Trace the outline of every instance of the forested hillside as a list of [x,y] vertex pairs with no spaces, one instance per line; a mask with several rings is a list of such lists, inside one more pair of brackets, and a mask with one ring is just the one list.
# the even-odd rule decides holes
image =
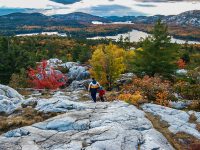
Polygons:
[[[176,15],[165,16],[161,15],[149,16],[128,16],[120,17],[116,16],[102,17],[92,15],[80,12],[76,12],[68,14],[47,16],[39,13],[15,13],[7,15],[0,16],[0,34],[5,35],[13,35],[25,33],[55,32],[56,31],[60,33],[65,33],[69,36],[78,37],[90,37],[101,36],[116,35],[122,33],[126,33],[130,30],[135,29],[147,32],[149,32],[152,30],[153,26],[158,19],[160,19],[164,22],[169,25],[169,33],[175,37],[190,40],[200,40],[200,25],[199,21],[200,11],[198,10],[193,11],[189,11]],[[93,24],[93,22],[99,22],[99,24]],[[126,22],[133,22],[131,24]]]

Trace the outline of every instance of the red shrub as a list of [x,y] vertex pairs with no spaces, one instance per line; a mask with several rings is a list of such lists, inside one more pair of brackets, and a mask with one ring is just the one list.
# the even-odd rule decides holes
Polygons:
[[56,89],[66,84],[67,80],[66,76],[63,74],[56,71],[51,67],[50,66],[47,72],[47,61],[42,61],[42,63],[38,65],[37,66],[35,70],[31,68],[29,69],[28,74],[31,82],[35,88],[42,89],[46,88],[47,89]]
[[186,66],[186,64],[184,60],[183,59],[179,59],[177,62],[177,64],[180,69],[184,69]]

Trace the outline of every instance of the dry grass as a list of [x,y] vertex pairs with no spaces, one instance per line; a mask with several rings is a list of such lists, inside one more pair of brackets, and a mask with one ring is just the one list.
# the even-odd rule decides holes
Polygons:
[[198,122],[196,128],[200,133],[200,124]]
[[190,115],[189,122],[195,124],[196,124],[196,128],[200,133],[200,123],[197,122],[197,118],[194,113]]
[[48,99],[52,98],[52,95],[44,94],[38,97],[41,98]]
[[188,105],[189,110],[191,110],[200,111],[200,101],[198,100],[193,100],[189,106]]
[[27,108],[22,109],[15,113],[15,115],[11,116],[8,117],[4,115],[5,116],[0,116],[0,134],[2,134],[10,130],[25,126],[31,125],[35,123],[43,121],[47,119],[55,116],[59,114],[57,113],[50,113],[46,114],[39,112],[38,112],[32,108],[31,107],[27,107]]
[[32,92],[27,90],[23,90],[25,89],[21,90],[18,90],[19,93],[24,96],[28,96],[32,94]]
[[196,117],[194,113],[190,115],[189,120],[190,123],[196,123],[197,118]]
[[[177,150],[199,150],[200,144],[200,140],[192,136],[185,133],[180,133],[174,134],[170,132],[168,128],[170,126],[165,122],[160,120],[160,118],[149,113],[146,113],[146,117],[151,121],[155,129],[156,129],[163,134],[172,146]],[[195,118],[191,118],[192,120]]]
[[119,92],[111,91],[106,91],[106,94],[105,94],[107,101],[112,101],[116,100],[116,97],[118,97],[120,93]]

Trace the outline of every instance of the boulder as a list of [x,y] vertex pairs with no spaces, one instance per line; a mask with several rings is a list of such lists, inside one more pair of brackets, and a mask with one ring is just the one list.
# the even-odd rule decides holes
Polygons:
[[47,60],[48,65],[52,67],[56,67],[62,63],[62,60],[60,60],[56,58],[52,58],[52,59]]
[[6,99],[2,99],[4,100],[0,100],[0,113],[10,114],[15,111],[18,107],[10,100]]
[[87,79],[90,77],[90,74],[88,70],[88,67],[82,66],[78,63],[76,62],[70,62],[62,63],[62,61],[56,58],[52,58],[54,59],[50,59],[47,61],[49,66],[48,67],[47,70],[49,70],[48,68],[51,67],[58,68],[56,69],[61,68],[58,70],[56,70],[56,73],[61,74],[61,72],[59,70],[63,68],[63,69],[67,69],[68,74],[67,72],[68,79],[72,81],[75,80],[79,80],[77,81]]
[[24,108],[29,107],[35,108],[37,104],[38,99],[33,97],[31,97],[22,102],[21,106]]
[[18,93],[17,91],[10,87],[5,85],[0,84],[0,95],[6,96],[8,99],[13,98],[20,99],[18,100],[23,100],[23,96]]
[[185,75],[189,72],[188,71],[184,69],[180,69],[176,71],[177,74],[181,75]]
[[85,67],[81,66],[74,66],[69,69],[68,78],[72,80],[77,80],[78,81],[86,79],[88,79],[90,76],[89,70],[88,72],[87,69]]
[[88,87],[90,82],[93,81],[91,79],[87,79],[87,80],[76,81],[76,80],[71,83],[69,88],[72,90],[81,90],[79,89],[87,90]]
[[175,102],[171,101],[169,103],[172,108],[181,109],[183,109],[190,105],[191,102],[189,101],[173,101]]
[[4,134],[4,136],[9,138],[14,137],[16,137],[27,136],[30,132],[25,129],[21,128],[13,130],[7,132],[7,133]]
[[21,103],[23,99],[23,96],[18,93],[17,91],[12,88],[11,87],[0,84],[0,113],[10,114],[16,110],[17,109],[21,107]]
[[131,82],[134,77],[135,79],[136,75],[132,73],[124,73],[126,74],[122,74],[119,78],[119,79],[115,81],[115,84],[118,85],[123,85]]
[[75,66],[78,66],[79,64],[80,63],[72,62],[65,62],[67,63],[63,63],[59,65],[59,66],[69,69]]

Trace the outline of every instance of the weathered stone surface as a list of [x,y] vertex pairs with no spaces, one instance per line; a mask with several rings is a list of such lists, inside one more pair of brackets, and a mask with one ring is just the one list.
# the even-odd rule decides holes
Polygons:
[[75,66],[78,66],[79,64],[75,62],[65,62],[67,63],[63,63],[58,66],[61,66],[65,68],[68,68],[69,69]]
[[69,88],[73,90],[78,90],[82,89],[87,90],[88,87],[90,82],[93,80],[90,79],[86,80],[76,81],[76,80],[71,83]]
[[56,67],[62,63],[62,60],[60,60],[56,58],[51,58],[53,59],[50,59],[47,61],[48,65],[52,67]]
[[[68,62],[64,63],[60,60],[56,58],[52,58],[54,59],[50,59],[46,62],[48,62],[48,66],[51,67],[61,67],[69,69],[69,71],[67,75],[70,81],[71,80],[76,80],[80,81],[81,80],[88,79],[90,76],[90,74],[87,67],[81,66],[79,63],[75,62]],[[57,72],[59,74],[62,72],[58,72],[58,69]]]
[[166,121],[170,126],[169,125],[169,130],[173,133],[183,132],[191,135],[199,139],[200,139],[200,133],[196,128],[196,124],[191,123],[187,122],[189,121],[190,114],[187,112],[180,110],[173,109],[171,108],[158,105],[154,104],[144,104],[142,107],[144,111],[152,113],[155,116],[160,116],[162,120]]
[[185,75],[189,72],[188,71],[184,69],[180,69],[176,71],[177,74],[181,75]]
[[52,98],[47,99],[43,98],[43,99],[35,97],[32,97],[24,101],[23,100],[22,106],[25,107],[29,106],[33,107],[37,110],[41,112],[47,113],[50,112],[66,112],[73,109],[80,110],[84,108],[86,106],[82,103],[76,101],[78,101],[82,100],[84,97],[84,100],[91,100],[91,99],[88,94],[85,93],[85,91],[77,90],[79,91],[63,92],[59,91],[54,94]]
[[15,105],[12,101],[7,99],[4,99],[0,101],[0,111],[1,113],[10,114],[19,107],[16,106],[18,105]]
[[81,80],[87,79],[91,76],[90,75],[89,71],[87,71],[86,67],[80,66],[74,66],[69,69],[69,73],[67,74],[69,79],[74,80],[80,81]]
[[26,130],[22,128],[21,129],[17,129],[13,130],[10,131],[5,134],[5,137],[18,137],[25,136],[29,134],[29,131]]
[[17,91],[12,88],[8,86],[2,85],[0,83],[0,113],[10,114],[17,109],[21,107],[21,103],[23,99],[23,96],[18,93]]
[[131,82],[134,77],[136,77],[136,75],[132,73],[124,73],[126,74],[122,74],[118,80],[116,82],[117,85],[121,85],[126,84]]
[[18,93],[17,91],[10,87],[5,85],[0,84],[0,95],[6,96],[8,98],[17,98],[15,99],[23,100],[23,96]]
[[189,104],[190,106],[190,101],[182,101],[172,102],[173,101],[169,102],[170,106],[173,108],[179,109],[183,109],[187,107]]
[[29,106],[33,108],[35,108],[35,107],[37,104],[38,99],[33,97],[31,97],[22,102],[22,104],[21,104],[23,108],[29,107]]
[[[72,104],[78,106],[76,109],[70,110],[66,113],[36,124],[18,129],[19,130],[10,131],[11,133],[15,133],[20,137],[6,136],[9,133],[0,136],[0,149],[7,150],[25,149],[42,150],[88,150],[137,150],[139,145],[141,150],[159,149],[170,150],[174,149],[161,134],[153,128],[151,122],[146,118],[144,112],[131,105],[118,101],[113,102],[96,103],[90,102],[72,102]],[[22,131],[27,131],[28,134],[18,134]],[[81,106],[81,109],[78,107]]]

